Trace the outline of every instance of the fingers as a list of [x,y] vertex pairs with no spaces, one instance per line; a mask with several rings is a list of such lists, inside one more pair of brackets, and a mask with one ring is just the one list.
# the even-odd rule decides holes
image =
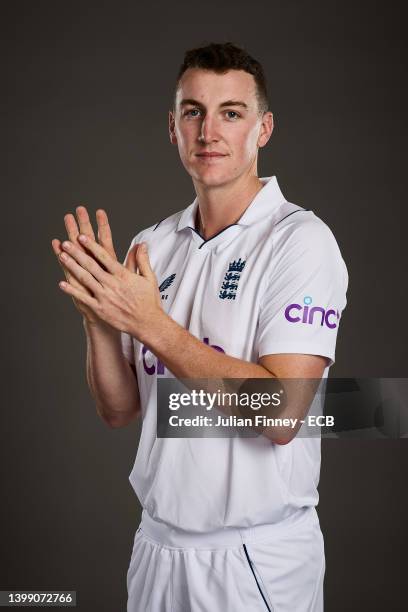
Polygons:
[[62,250],[61,248],[61,244],[60,240],[56,239],[53,239],[52,242],[52,247],[55,254],[55,256],[56,254],[58,257]]
[[70,283],[62,281],[59,284],[60,288],[66,293],[70,295],[77,300],[82,303],[89,307],[98,316],[98,301],[87,293],[75,287]]
[[[96,212],[96,216],[98,228],[98,240],[101,245],[106,249],[111,256],[117,259],[113,244],[112,235],[108,219],[107,213],[102,209],[98,209]],[[81,231],[81,233],[87,233]]]
[[64,216],[64,222],[67,233],[69,240],[75,244],[81,244],[77,242],[78,238],[80,232],[84,233],[94,239],[95,235],[91,224],[87,210],[84,206],[78,206],[76,209],[76,213],[78,221],[73,214],[69,213]]
[[[85,282],[86,286],[90,286],[91,282],[87,273],[99,281],[97,284],[105,286],[109,285],[109,279],[111,275],[104,270],[99,263],[97,258],[90,256],[77,246],[69,241],[64,241],[61,246],[66,256],[62,260],[64,264],[81,282]],[[104,254],[103,261],[108,261],[118,265],[122,270],[122,267],[114,260],[110,256],[103,248],[90,238],[87,238],[86,246],[91,242],[99,248]],[[82,276],[80,270],[83,268],[86,274]],[[94,288],[97,287],[92,283]]]
[[[64,250],[59,257],[64,266],[68,269],[71,274],[79,281],[81,289],[85,288],[85,292],[88,288],[95,296],[101,288],[101,283],[99,283],[93,275],[82,266],[77,263],[74,258],[69,256]],[[95,263],[92,259],[94,266],[97,266],[96,261]],[[73,280],[71,276],[70,282]]]
[[[80,234],[78,238],[79,243],[85,247],[93,256],[99,264],[103,265],[106,269],[106,270],[112,274],[119,274],[123,271],[123,267],[105,248],[98,244],[95,240],[84,235]],[[63,248],[65,248],[65,243],[62,244]],[[78,260],[82,266],[82,262]]]
[[[90,237],[91,239],[96,240],[95,234],[86,207],[81,205],[76,207],[76,218],[72,213],[65,214],[64,221],[69,240],[75,244],[78,240],[79,233]],[[113,244],[112,235],[107,215],[103,209],[98,209],[96,212],[96,217],[98,228],[98,239],[100,243],[108,252],[113,258],[117,259]]]
[[57,239],[53,239],[52,242],[52,247],[54,252],[57,257],[59,263],[64,272],[65,276],[68,281],[70,280],[70,274],[69,272],[63,264],[62,260],[61,260],[60,256],[62,252],[61,243],[61,241]]
[[71,242],[75,243],[79,234],[79,232],[77,222],[74,215],[70,213],[69,213],[64,216],[64,222],[68,237]]
[[[87,209],[82,205],[76,207],[76,212],[77,220],[73,214],[69,213],[64,216],[64,221],[69,240],[73,243],[78,245],[80,249],[85,251],[84,245],[78,240],[80,234],[87,236],[92,240],[97,241],[94,233]],[[101,244],[113,259],[118,260],[114,249],[111,230],[106,212],[102,209],[98,209],[96,215],[98,230],[98,239]]]
[[151,267],[147,249],[146,243],[141,243],[138,248],[136,252],[136,263],[141,275],[145,276],[145,277],[156,281],[156,277]]
[[90,220],[87,210],[84,206],[78,206],[76,209],[76,214],[78,219],[79,227],[79,233],[81,233],[91,237],[91,238],[95,239],[95,236]]
[[59,265],[60,265],[64,272],[66,280],[70,281],[75,279],[72,279],[68,269],[65,267],[63,262],[61,258],[62,249],[61,245],[61,241],[56,238],[53,238],[55,239],[51,241],[52,247],[54,252],[57,257]]
[[52,247],[54,252],[57,257],[58,262],[64,272],[66,279],[74,286],[88,292],[88,289],[81,285],[77,277],[73,275],[63,262],[61,255],[63,252],[61,241],[57,239],[52,239]]

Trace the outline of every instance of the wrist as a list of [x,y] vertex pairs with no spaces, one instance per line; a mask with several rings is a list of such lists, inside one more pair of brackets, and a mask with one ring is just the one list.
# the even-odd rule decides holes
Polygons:
[[91,320],[83,316],[83,324],[85,331],[87,335],[100,334],[115,336],[119,334],[119,331],[100,319],[95,320]]
[[151,348],[161,343],[161,337],[165,332],[164,328],[170,317],[166,314],[162,308],[157,308],[152,314],[145,322],[142,329],[135,330],[133,333],[131,330],[130,334],[138,339],[143,344]]

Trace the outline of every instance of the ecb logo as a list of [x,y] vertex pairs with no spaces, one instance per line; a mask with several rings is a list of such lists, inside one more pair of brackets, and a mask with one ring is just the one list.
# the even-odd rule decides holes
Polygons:
[[246,264],[246,260],[242,261],[240,257],[237,261],[235,260],[230,263],[227,271],[224,276],[224,278],[219,294],[219,298],[222,299],[235,300],[238,287],[238,283],[240,279],[241,274]]

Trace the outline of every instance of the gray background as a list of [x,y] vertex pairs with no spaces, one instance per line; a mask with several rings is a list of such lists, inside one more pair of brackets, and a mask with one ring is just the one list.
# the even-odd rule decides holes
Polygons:
[[[265,65],[276,126],[268,147],[261,152],[260,176],[276,175],[286,199],[313,210],[332,227],[350,272],[349,305],[343,316],[333,376],[406,376],[406,254],[403,239],[407,218],[404,193],[406,156],[402,125],[407,103],[404,58],[405,47],[402,3],[354,2],[184,2],[141,5],[134,2],[37,2],[2,2],[2,133],[4,178],[2,182],[2,338],[3,402],[1,417],[0,589],[77,589],[79,610],[100,612],[126,609],[126,573],[141,509],[128,481],[138,442],[138,424],[112,432],[98,418],[85,381],[85,346],[81,320],[70,300],[56,285],[62,276],[51,249],[51,238],[64,236],[63,215],[82,202],[93,212],[100,206],[109,212],[118,254],[123,257],[135,232],[188,205],[194,197],[192,185],[167,137],[167,114],[175,77],[185,49],[210,41],[230,40],[244,46]],[[325,538],[327,562],[326,609],[331,612],[347,609],[398,610],[407,609],[405,557],[407,502],[406,487],[407,441],[327,440],[323,442],[319,513]]]

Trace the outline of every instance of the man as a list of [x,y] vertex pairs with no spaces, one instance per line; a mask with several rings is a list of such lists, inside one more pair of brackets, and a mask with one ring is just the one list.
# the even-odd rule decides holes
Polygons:
[[320,461],[320,438],[295,438],[295,429],[270,426],[258,437],[210,438],[156,438],[157,378],[169,376],[192,379],[325,378],[333,361],[339,320],[346,303],[347,271],[335,240],[327,226],[311,212],[285,200],[275,177],[257,178],[258,149],[265,146],[273,131],[273,116],[268,107],[264,74],[260,64],[240,48],[229,43],[213,44],[187,52],[178,77],[173,110],[169,112],[170,141],[177,146],[182,163],[192,179],[197,197],[190,206],[138,234],[133,240],[123,266],[116,259],[106,212],[97,210],[98,243],[95,239],[86,209],[78,206],[77,217],[65,215],[69,242],[52,241],[68,280],[60,287],[73,298],[83,316],[88,345],[87,360],[88,381],[101,417],[112,427],[123,427],[140,414],[143,420],[140,443],[130,479],[143,507],[142,522],[136,533],[127,579],[129,612],[263,611],[286,612],[323,610],[324,545],[316,510]]

